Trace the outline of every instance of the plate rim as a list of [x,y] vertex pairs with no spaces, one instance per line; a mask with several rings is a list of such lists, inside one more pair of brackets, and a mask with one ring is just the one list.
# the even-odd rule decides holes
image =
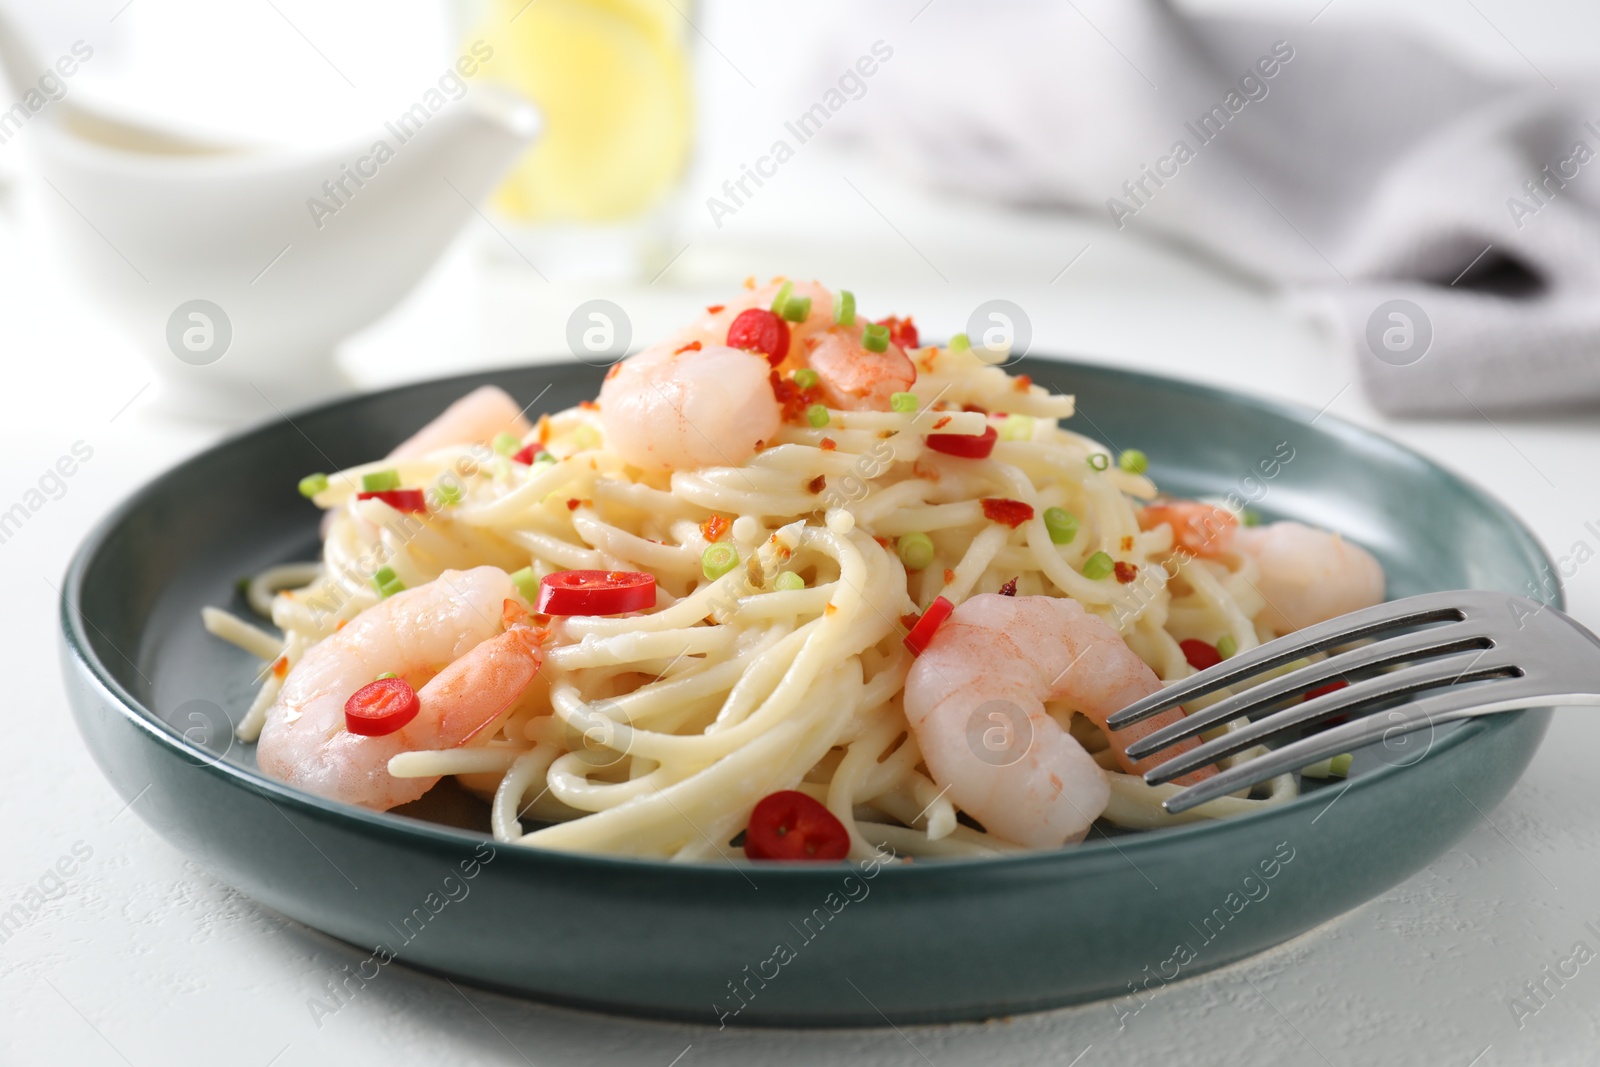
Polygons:
[[[60,586],[58,619],[63,648],[116,712],[158,742],[238,787],[268,794],[307,815],[353,823],[369,833],[411,844],[462,845],[494,840],[490,832],[467,830],[350,805],[308,793],[249,769],[232,764],[192,744],[124,688],[95,651],[81,622],[89,622],[79,606],[86,570],[112,534],[164,481],[220,452],[270,432],[284,421],[326,414],[411,391],[458,384],[468,388],[492,383],[500,376],[548,367],[556,372],[599,369],[565,358],[431,377],[341,396],[264,418],[170,464],[132,489],[96,522],[72,554]],[[1323,429],[1351,443],[1377,444],[1446,479],[1494,513],[1554,580],[1538,599],[1559,610],[1565,610],[1565,589],[1547,551],[1525,522],[1485,487],[1388,435],[1298,403],[1150,371],[1032,353],[1018,361],[1123,378],[1136,387],[1149,384],[1309,425],[1331,419]],[[1164,847],[1166,842],[1219,834],[1272,817],[1287,817],[1312,806],[1319,791],[1307,792],[1285,803],[1228,819],[1198,821],[1160,830],[1085,841],[1071,846],[984,857],[947,857],[923,863],[889,865],[878,874],[931,879],[940,871],[957,878],[981,870],[1009,873],[1050,864],[1095,861],[1107,856]],[[743,878],[745,869],[738,864],[672,860],[505,845],[503,852],[523,863],[661,875]],[[1540,707],[1468,720],[1433,744],[1429,753],[1449,750],[1511,726]],[[794,881],[832,879],[857,861],[762,866],[762,875]],[[1390,764],[1351,779],[1339,794],[1385,787],[1408,767]]]

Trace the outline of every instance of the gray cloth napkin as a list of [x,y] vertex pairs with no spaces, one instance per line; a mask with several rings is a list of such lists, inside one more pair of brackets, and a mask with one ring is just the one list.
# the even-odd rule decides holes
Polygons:
[[1390,27],[1342,28],[1326,20],[1277,23],[1188,17],[1161,0],[1003,0],[998,3],[945,5],[923,13],[895,52],[891,76],[879,78],[839,124],[927,181],[1011,203],[1078,208],[1122,228],[1175,239],[1281,285],[1302,303],[1321,308],[1338,324],[1373,403],[1393,415],[1493,412],[1591,404],[1600,399],[1600,93],[1559,92],[1532,68],[1524,82],[1489,77]]

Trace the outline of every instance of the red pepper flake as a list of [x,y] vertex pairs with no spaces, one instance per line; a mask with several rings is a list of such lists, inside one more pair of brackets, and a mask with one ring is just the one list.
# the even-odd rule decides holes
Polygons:
[[1017,392],[1027,392],[1032,384],[1031,376],[1025,374],[1017,376],[1014,382],[1014,387]]
[[711,305],[706,307],[707,312],[714,315],[721,312],[725,309],[725,305],[719,304]]
[[837,447],[837,443],[831,438],[824,437],[819,443],[819,447],[824,451],[834,451]]
[[1004,524],[1014,529],[1024,522],[1031,520],[1036,512],[1032,506],[1023,502],[1004,498],[982,498],[981,503],[985,516],[992,521]]
[[551,425],[548,415],[541,415],[538,422],[538,440],[540,445],[548,444],[551,432]]
[[944,416],[934,423],[932,429],[938,430],[949,424],[952,420],[952,416]]
[[889,548],[890,542],[887,538],[880,536],[874,536],[874,540],[878,543],[880,547]]
[[608,381],[617,376],[621,370],[621,363],[614,363],[607,371],[604,379]]
[[918,330],[912,318],[908,316],[903,319],[895,316],[890,316],[877,323],[888,328],[891,341],[902,349],[914,349],[919,347],[919,335]]
[[715,543],[726,537],[731,529],[731,521],[720,515],[714,514],[699,524],[700,531],[704,539],[709,543]]
[[287,657],[281,656],[271,664],[271,673],[277,678],[282,679],[286,675],[288,668]]
[[599,410],[599,406],[596,402],[589,400],[581,400],[578,405],[581,409],[586,410],[595,411]]
[[348,624],[348,620],[341,619],[336,626],[336,632],[341,630]]
[[825,605],[825,616],[830,616],[836,613],[838,609],[834,603],[830,602]]
[[1134,538],[1131,536],[1124,536],[1121,541],[1122,552],[1132,552],[1134,545]]
[[569,498],[566,503],[566,505],[570,511],[574,511],[579,507],[582,502],[579,498]]
[[1118,583],[1127,584],[1132,582],[1138,573],[1137,566],[1124,561],[1117,561],[1114,565],[1114,574]]
[[999,595],[1011,597],[1015,597],[1017,590],[1017,578],[1013,577],[1002,585],[999,590]]
[[808,483],[807,488],[810,493],[815,494],[820,494],[826,485],[825,475],[819,475]]
[[987,414],[987,409],[979,405],[965,404],[962,408],[963,412],[973,413],[971,412]]
[[674,355],[690,351],[697,351],[702,350],[702,342],[695,340],[687,343],[674,351]]
[[943,575],[945,584],[948,585],[954,582],[955,575],[954,569],[946,569]]
[[792,378],[784,378],[775,370],[769,374],[769,380],[775,396],[782,410],[782,419],[786,422],[798,424],[806,424],[806,412],[811,404],[819,402],[821,398],[820,386],[803,389],[796,384]]
[[900,620],[901,624],[905,629],[909,630],[914,627],[921,617],[918,613],[908,613],[901,615]]

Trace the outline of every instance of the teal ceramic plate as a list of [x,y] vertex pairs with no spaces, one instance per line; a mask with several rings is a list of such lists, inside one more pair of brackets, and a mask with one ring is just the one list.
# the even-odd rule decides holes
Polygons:
[[[494,847],[482,832],[322,801],[259,776],[249,746],[231,743],[230,719],[242,713],[252,692],[255,661],[201,631],[200,606],[235,604],[235,580],[270,563],[315,557],[317,513],[295,493],[298,477],[379,457],[466,390],[490,380],[549,410],[595,395],[601,371],[567,364],[422,383],[330,404],[238,435],[157,478],[112,513],[80,548],[65,579],[61,617],[65,674],[81,734],[114,787],[170,842],[261,903],[373,954],[352,975],[403,964],[543,1000],[713,1024],[856,1025],[984,1018],[1145,990],[1220,966],[1300,934],[1398,883],[1447,849],[1512,787],[1547,729],[1548,709],[1497,716],[1357,754],[1352,779],[1245,818],[1091,840],[1071,849],[986,861],[926,861],[862,871],[841,865],[710,867]],[[1182,495],[1241,495],[1268,518],[1293,517],[1340,530],[1375,553],[1388,571],[1391,597],[1465,586],[1523,592],[1547,562],[1529,531],[1485,493],[1400,446],[1331,417],[1186,383],[1101,367],[1033,359],[1014,368],[1080,400],[1074,426],[1113,445],[1146,450],[1158,485]],[[443,796],[439,818],[471,817]]]

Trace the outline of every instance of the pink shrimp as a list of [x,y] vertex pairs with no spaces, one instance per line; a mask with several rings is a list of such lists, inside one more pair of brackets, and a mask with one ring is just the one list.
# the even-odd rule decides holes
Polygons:
[[1149,505],[1139,512],[1140,527],[1147,530],[1166,523],[1174,529],[1175,545],[1201,558],[1222,559],[1234,553],[1245,553],[1257,563],[1255,587],[1266,603],[1261,619],[1280,635],[1382,602],[1386,580],[1381,565],[1369,552],[1334,533],[1287,520],[1256,527],[1240,527],[1234,515],[1222,509],[1190,500]]
[[851,326],[830,325],[810,338],[801,346],[805,364],[817,372],[824,398],[830,407],[848,410],[889,410],[892,394],[910,391],[917,378],[915,366],[902,349],[891,341],[883,352],[873,352],[861,344],[863,328],[859,321]]
[[[501,631],[504,604],[517,593],[507,573],[487,565],[462,572],[447,571],[437,580],[394,595],[358,615],[339,631],[308,650],[289,673],[262,729],[256,752],[260,769],[270,776],[325,797],[383,811],[419,798],[436,784],[437,778],[396,778],[387,773],[389,759],[400,752],[458,747],[487,734],[529,686],[543,664],[536,631],[518,623]],[[362,736],[345,730],[344,704],[355,691],[389,671],[419,687],[420,710],[407,726],[384,736]]]
[[749,460],[763,443],[772,441],[779,427],[782,414],[770,381],[771,367],[763,356],[718,344],[680,350],[660,344],[616,364],[600,389],[601,419],[607,446],[641,470],[689,470],[712,466],[738,466]]
[[522,414],[521,406],[503,390],[494,386],[483,386],[458,399],[412,436],[391,451],[389,459],[412,459],[447,446],[492,441],[500,432],[509,432],[520,440],[531,432],[532,426]]
[[[904,709],[930,773],[955,804],[1000,838],[1029,847],[1053,847],[1082,838],[1109,801],[1109,786],[1095,761],[1045,709],[1045,701],[1060,701],[1101,726],[1114,712],[1162,688],[1160,680],[1109,625],[1070,599],[1041,596],[1011,597],[983,593],[958,606],[911,668],[904,690]],[[1125,755],[1128,742],[1182,717],[1176,710],[1107,736],[1119,763],[1127,773],[1139,773],[1177,751],[1195,747],[1192,740],[1135,764]],[[1214,774],[1208,767],[1179,780],[1186,784]]]

